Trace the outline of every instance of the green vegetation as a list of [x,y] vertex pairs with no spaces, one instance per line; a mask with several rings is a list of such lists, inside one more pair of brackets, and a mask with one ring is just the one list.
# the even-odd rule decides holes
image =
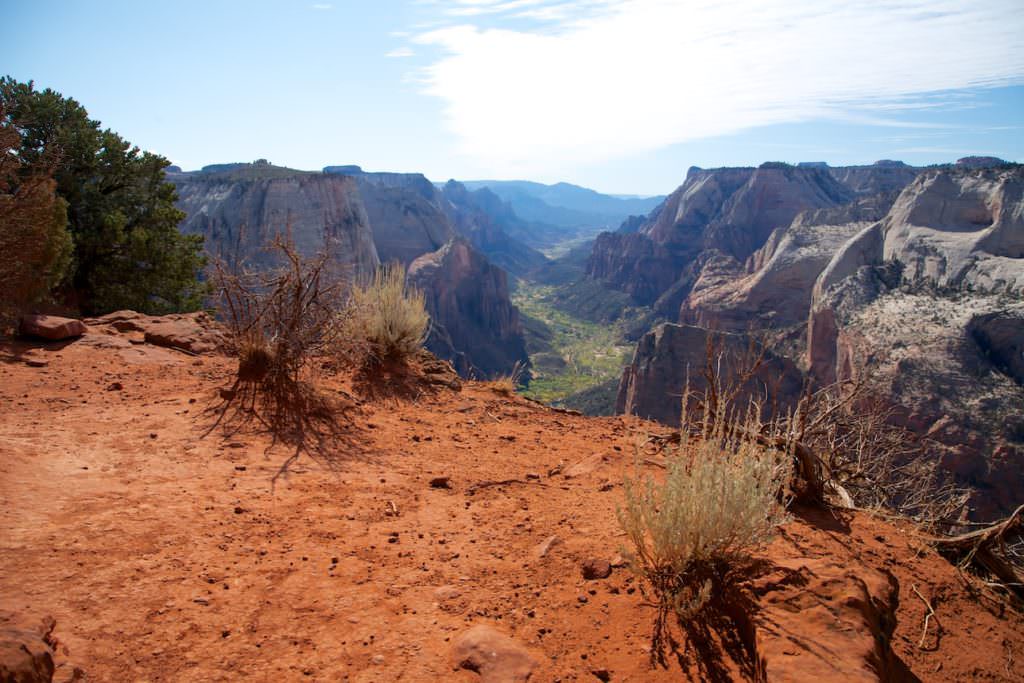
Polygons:
[[257,181],[292,178],[303,176],[320,175],[314,171],[305,171],[274,165],[264,159],[259,159],[251,163],[238,163],[209,165],[202,169],[202,174],[212,181],[219,182],[236,182]]
[[[579,394],[586,397],[585,405],[606,406],[614,403],[614,393],[624,365],[632,358],[633,346],[622,342],[622,330],[629,316],[624,316],[614,324],[597,324],[572,315],[555,306],[559,291],[557,287],[520,282],[512,300],[524,315],[524,326],[527,336],[527,347],[533,365],[531,382],[521,393],[542,402],[563,405],[569,397]],[[601,390],[594,387],[602,387],[608,397],[601,397]]]
[[[183,236],[177,229],[185,214],[175,208],[175,187],[166,181],[164,169],[170,164],[164,157],[138,149],[109,129],[103,130],[79,103],[52,90],[36,91],[32,83],[20,83],[9,77],[0,79],[0,126],[17,132],[18,139],[4,152],[5,159],[16,159],[21,182],[46,167],[56,183],[56,194],[66,205],[66,229],[72,245],[71,260],[58,290],[65,300],[90,315],[125,308],[156,314],[199,308],[206,291],[198,279],[204,264],[201,236]],[[50,234],[58,264],[65,238]],[[48,272],[46,278],[52,286],[57,272]],[[53,206],[48,215],[58,220],[58,208]],[[7,235],[12,226],[6,222],[1,227]],[[3,258],[15,256],[5,251]]]
[[30,162],[23,161],[18,152],[22,140],[17,128],[0,107],[0,327],[5,327],[15,319],[18,313],[43,299],[63,279],[69,264],[72,242],[65,226],[67,222],[66,202],[57,195],[53,172],[56,161],[45,156]]

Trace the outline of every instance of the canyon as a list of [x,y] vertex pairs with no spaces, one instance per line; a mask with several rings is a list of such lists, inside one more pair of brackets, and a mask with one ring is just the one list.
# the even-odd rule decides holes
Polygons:
[[[209,252],[220,259],[269,268],[264,243],[287,226],[303,253],[328,248],[355,279],[364,277],[381,263],[395,261],[408,269],[410,281],[424,292],[433,323],[427,347],[467,377],[493,377],[524,369],[525,392],[533,376],[541,398],[602,413],[626,413],[677,425],[687,370],[694,376],[710,333],[726,333],[726,347],[740,348],[753,337],[770,349],[770,369],[780,403],[792,402],[804,386],[870,381],[873,396],[889,405],[893,421],[928,440],[947,474],[973,491],[972,515],[985,518],[1008,511],[1024,486],[1024,385],[1022,379],[1024,248],[1021,169],[995,159],[971,158],[954,165],[920,168],[889,160],[863,166],[767,163],[755,168],[690,169],[683,184],[666,198],[620,201],[575,187],[492,181],[434,183],[418,173],[369,173],[356,166],[329,166],[319,173],[293,171],[263,163],[218,165],[193,173],[171,172],[187,217],[182,230],[205,235]],[[611,207],[620,210],[653,207],[647,214],[624,217],[618,229],[580,242]],[[623,362],[617,391],[609,372]],[[632,359],[613,360],[633,343]],[[516,298],[532,312],[525,317],[512,300]],[[558,251],[557,235],[574,247]]]
[[684,184],[642,222],[597,237],[587,267],[588,276],[652,308],[664,320],[641,337],[620,384],[616,410],[678,424],[680,405],[665,397],[679,396],[687,370],[700,367],[708,334],[721,332],[762,340],[793,366],[780,377],[795,375],[813,387],[863,382],[892,410],[892,421],[927,439],[948,474],[973,491],[972,514],[986,519],[1011,510],[1024,487],[1024,392],[1019,359],[1024,337],[1024,168],[995,160],[966,160],[955,165],[916,169],[894,162],[843,168],[766,164],[756,169],[691,169]]

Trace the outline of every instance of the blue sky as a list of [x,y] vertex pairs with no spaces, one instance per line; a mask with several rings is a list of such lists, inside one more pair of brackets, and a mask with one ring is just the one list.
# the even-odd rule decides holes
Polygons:
[[895,158],[918,164],[950,161],[967,154],[987,154],[1024,162],[1024,14],[1017,0],[886,0],[790,2],[779,0],[450,0],[192,1],[0,0],[7,30],[0,52],[0,72],[76,97],[98,119],[144,149],[157,151],[188,170],[212,163],[267,158],[275,163],[306,169],[353,162],[371,170],[421,171],[432,179],[524,178],[546,182],[567,181],[617,193],[666,193],[681,183],[688,167],[824,160],[837,165]]

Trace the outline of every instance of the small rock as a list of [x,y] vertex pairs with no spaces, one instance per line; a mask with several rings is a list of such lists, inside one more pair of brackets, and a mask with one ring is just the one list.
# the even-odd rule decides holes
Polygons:
[[508,636],[486,625],[477,625],[460,635],[453,644],[452,661],[455,669],[467,669],[480,673],[481,683],[519,683],[528,681],[537,663],[526,648]]
[[25,364],[30,367],[40,368],[48,366],[49,362],[46,360],[30,358],[25,361]]
[[537,473],[531,472],[529,472],[525,474],[525,478],[528,480],[537,480],[541,479],[541,475]]
[[584,579],[589,580],[603,579],[609,577],[612,571],[611,563],[606,560],[597,558],[592,558],[583,562],[581,568]]
[[380,665],[385,662],[385,658],[382,654],[378,654],[373,656],[371,660],[374,665]]
[[591,671],[591,674],[602,682],[607,683],[611,680],[611,672],[606,669],[596,669]]
[[455,599],[461,596],[461,591],[453,585],[445,585],[436,589],[434,594],[437,601],[440,602],[444,602]]
[[446,476],[442,476],[438,477],[435,477],[430,480],[429,484],[431,488],[447,489],[451,489],[451,484],[450,477]]
[[237,514],[241,514],[245,513],[245,509],[240,506],[236,506],[234,509],[234,513]]
[[226,401],[230,401],[235,397],[236,393],[234,389],[221,388],[219,391],[220,398]]
[[562,473],[566,479],[576,478],[592,472],[602,463],[603,457],[598,454],[594,454],[564,469]]
[[120,382],[114,382],[107,386],[107,391],[123,391],[123,384]]
[[554,546],[560,543],[561,539],[557,535],[552,535],[546,539],[536,547],[535,554],[538,559],[544,558]]

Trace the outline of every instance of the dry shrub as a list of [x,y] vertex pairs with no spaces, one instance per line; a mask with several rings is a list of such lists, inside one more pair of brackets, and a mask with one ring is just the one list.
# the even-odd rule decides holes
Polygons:
[[362,342],[368,353],[368,359],[375,363],[404,363],[414,356],[425,342],[429,328],[430,320],[426,310],[423,293],[407,284],[405,271],[400,264],[393,263],[381,267],[368,282],[353,288],[351,299],[351,314],[348,325],[351,337]]
[[230,347],[239,360],[238,376],[242,382],[256,384],[269,394],[287,395],[300,381],[300,376],[315,357],[335,352],[341,338],[345,313],[345,278],[330,268],[332,262],[327,251],[308,259],[300,256],[289,238],[278,235],[269,247],[281,257],[282,267],[260,272],[232,271],[221,261],[214,262],[212,277],[218,299],[217,308],[228,329]]
[[526,365],[518,360],[513,367],[511,373],[498,376],[487,382],[487,386],[497,393],[509,397],[515,394],[522,381],[523,374],[526,370]]
[[304,452],[332,467],[344,453],[350,455],[359,447],[351,435],[352,424],[341,424],[345,415],[338,398],[319,393],[310,379],[326,358],[350,360],[359,352],[343,335],[347,318],[345,275],[332,269],[333,262],[327,251],[310,258],[301,257],[289,237],[278,236],[269,247],[280,257],[281,267],[254,273],[242,268],[231,269],[222,261],[213,262],[211,275],[219,314],[228,329],[228,345],[238,359],[237,378],[210,431],[220,425],[235,432],[253,420],[272,431],[274,443],[281,442],[294,446],[294,453],[283,464],[277,475],[286,473],[291,464]]
[[766,360],[766,344],[753,338],[744,352],[725,354],[720,336],[709,334],[702,374],[705,388],[701,394],[688,393],[689,413],[703,416],[701,420],[683,427],[704,434],[722,413],[727,419],[743,401],[749,402],[751,416],[761,418],[737,426],[763,446],[786,452],[793,462],[794,475],[787,492],[798,502],[889,511],[911,519],[929,531],[954,524],[963,511],[969,494],[953,484],[940,468],[940,456],[931,450],[932,443],[893,423],[893,410],[871,396],[869,383],[865,380],[840,382],[814,390],[807,384],[798,400],[788,408],[782,405],[769,384],[756,385],[765,393],[758,395],[750,386]]
[[964,511],[969,495],[966,490],[953,484],[950,477],[941,471],[939,455],[931,449],[932,443],[893,423],[893,409],[870,397],[865,382],[846,382],[828,386],[814,392],[808,390],[784,425],[790,450],[800,448],[812,453],[818,461],[819,488],[824,496],[845,507],[887,511],[912,520],[925,529],[932,531],[956,525]]
[[[619,511],[619,520],[633,547],[627,553],[630,564],[652,594],[658,610],[652,640],[652,659],[662,659],[666,642],[675,646],[667,626],[673,613],[684,628],[715,599],[727,599],[749,563],[753,551],[771,538],[774,529],[786,520],[784,506],[779,502],[780,492],[790,477],[789,460],[779,452],[758,442],[758,406],[751,406],[741,414],[727,410],[712,412],[707,402],[695,433],[682,429],[678,449],[668,454],[664,479],[640,476],[625,481],[625,504]],[[683,425],[687,424],[688,388],[683,400]]]

